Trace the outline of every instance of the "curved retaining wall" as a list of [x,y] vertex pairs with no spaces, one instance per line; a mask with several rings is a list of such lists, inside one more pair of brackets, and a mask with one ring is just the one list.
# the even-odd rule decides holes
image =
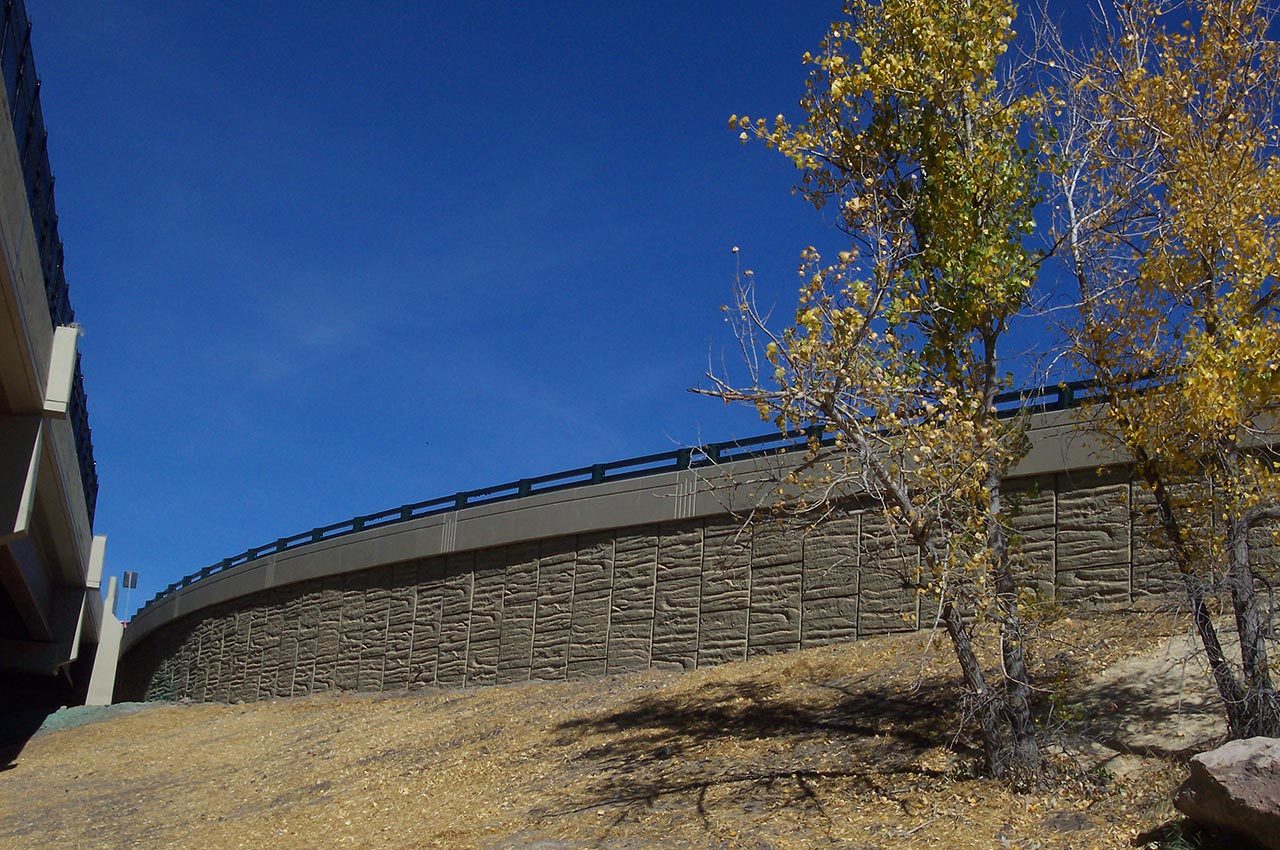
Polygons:
[[[733,515],[760,503],[785,459],[774,457],[716,467],[713,477],[690,469],[476,507],[304,546],[249,562],[181,589],[140,613],[126,630],[118,691],[120,699],[254,700],[334,689],[372,691],[596,676],[657,666],[692,668],[773,652],[917,628],[932,612],[904,582],[919,564],[915,548],[894,536],[877,506],[855,500],[815,531],[765,520],[747,525]],[[1061,601],[1116,608],[1174,588],[1165,560],[1147,540],[1141,490],[1120,473],[1097,474],[1096,469],[1116,459],[1091,450],[1071,427],[1071,411],[1035,416],[1031,452],[1006,485],[1018,508],[1013,524],[1022,541],[1024,566],[1041,593]]]

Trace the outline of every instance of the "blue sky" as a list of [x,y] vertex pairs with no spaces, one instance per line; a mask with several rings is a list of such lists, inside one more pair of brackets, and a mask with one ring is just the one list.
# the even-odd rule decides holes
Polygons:
[[799,250],[834,238],[822,217],[789,192],[796,172],[778,155],[740,143],[726,125],[729,113],[794,114],[806,73],[799,56],[817,44],[838,2],[632,3],[170,3],[88,0],[71,4],[28,0],[73,302],[85,331],[82,348],[101,489],[95,530],[109,535],[108,572],[139,571],[132,608],[181,575],[257,544],[358,514],[519,477],[768,430],[752,413],[691,395],[711,358],[736,359],[719,307],[730,298],[736,244],[764,287],[789,309]]

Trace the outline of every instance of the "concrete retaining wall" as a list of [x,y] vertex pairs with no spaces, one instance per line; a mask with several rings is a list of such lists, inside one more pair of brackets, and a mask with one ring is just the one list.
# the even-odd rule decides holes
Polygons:
[[[853,503],[814,532],[766,521],[747,527],[709,500],[699,508],[676,500],[654,510],[689,516],[615,528],[590,528],[585,509],[570,512],[584,531],[407,559],[402,555],[369,569],[331,554],[332,569],[284,582],[276,565],[267,564],[261,589],[206,595],[185,610],[180,599],[129,628],[117,699],[178,698],[237,701],[291,696],[332,689],[375,691],[575,678],[656,667],[694,668],[769,653],[917,628],[933,614],[907,585],[919,563],[916,549],[895,537],[876,505]],[[1012,523],[1021,539],[1024,565],[1041,594],[1066,603],[1118,609],[1176,589],[1166,559],[1147,540],[1141,490],[1122,475],[1093,473],[1098,456],[1074,446],[1072,471],[1021,476],[1007,486],[1019,512]],[[1041,428],[1036,451],[1020,471],[1062,462],[1061,434]],[[445,521],[444,540],[459,534],[456,518]]]

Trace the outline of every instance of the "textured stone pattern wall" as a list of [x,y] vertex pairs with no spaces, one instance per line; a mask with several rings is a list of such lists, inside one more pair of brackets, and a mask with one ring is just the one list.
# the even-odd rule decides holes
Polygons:
[[[870,506],[843,511],[808,533],[767,521],[746,528],[729,516],[552,539],[401,563],[273,589],[202,610],[159,629],[133,648],[122,662],[121,698],[188,698],[198,701],[246,701],[332,690],[374,691],[588,677],[655,667],[691,669],[769,653],[916,629],[933,611],[907,584],[919,563],[917,549],[897,536],[880,511]],[[1008,488],[1025,569],[1040,593],[1065,603],[1115,609],[1176,589],[1139,487],[1120,477],[1066,474],[1016,482]]]

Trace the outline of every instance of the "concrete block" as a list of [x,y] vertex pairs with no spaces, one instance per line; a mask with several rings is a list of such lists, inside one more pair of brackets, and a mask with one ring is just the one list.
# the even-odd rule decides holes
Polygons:
[[862,555],[861,536],[862,512],[842,507],[802,537],[802,591],[800,621],[802,646],[818,646],[857,637],[858,619],[858,569]]
[[656,575],[654,619],[651,663],[656,667],[676,667],[692,669],[697,661],[702,562],[702,541],[703,529],[701,521],[684,521],[661,525]]
[[501,548],[477,551],[474,564],[472,604],[467,655],[466,684],[478,686],[496,683],[500,650],[506,563]]
[[172,633],[170,654],[173,660],[173,685],[175,697],[181,698],[189,695],[192,663],[192,644],[187,623],[176,623]]
[[598,658],[586,657],[578,657],[569,659],[566,674],[567,679],[576,680],[600,677],[606,675],[606,659],[602,657]]
[[299,602],[305,588],[299,585],[291,585],[275,589],[271,593],[272,607],[268,615],[269,627],[275,636],[274,658],[264,669],[261,687],[261,699],[289,697],[293,670],[296,666],[297,630],[297,617]]
[[311,582],[306,585],[309,591],[301,598],[296,623],[297,637],[296,664],[291,683],[290,696],[309,694],[315,690],[316,669],[319,641],[322,607],[324,599],[324,582]]
[[436,680],[438,684],[446,686],[464,686],[466,679],[474,573],[474,552],[447,555],[442,590],[442,612]]
[[1271,522],[1251,528],[1249,537],[1250,557],[1250,564],[1260,589],[1267,585],[1274,587],[1280,579],[1280,523]]
[[224,641],[228,628],[228,617],[212,610],[207,621],[209,627],[202,633],[200,662],[203,673],[204,693],[200,698],[204,701],[217,701],[222,683],[222,672],[226,662]]
[[[270,699],[276,696],[281,669],[284,664],[283,651],[285,624],[285,610],[289,600],[289,595],[278,590],[271,590],[266,595],[263,647],[263,661],[259,677],[256,700]],[[291,655],[287,662],[292,665],[293,659]]]
[[363,693],[384,690],[383,680],[387,653],[387,642],[389,626],[391,567],[386,566],[362,572],[365,577],[365,589],[364,610],[360,622],[360,649],[359,670],[357,676],[357,689]]
[[[195,631],[197,674],[191,678],[191,699],[205,702],[216,701],[223,663],[223,635],[226,628],[225,618],[218,615],[218,611],[210,611],[210,616],[201,619],[200,627]],[[140,699],[142,695],[135,693],[128,693],[117,688],[116,699]]]
[[[1096,476],[1088,472],[1060,476],[1058,487],[1058,519],[1056,581],[1058,599],[1068,604],[1097,603],[1109,606],[1128,603],[1130,597],[1129,573],[1131,536],[1130,531],[1129,482],[1119,475]],[[1107,582],[1107,586],[1089,586],[1097,580]]]
[[410,657],[412,649],[417,567],[416,562],[401,562],[391,567],[391,581],[388,590],[388,605],[386,635],[386,652],[384,662],[382,690],[393,691],[407,689],[410,683]]
[[1130,484],[1132,551],[1132,589],[1134,600],[1145,607],[1179,603],[1185,594],[1182,578],[1173,562],[1168,540],[1156,512],[1155,499],[1142,481],[1135,481]]
[[269,653],[267,629],[269,603],[265,594],[256,594],[253,603],[248,609],[249,621],[249,649],[246,660],[245,677],[242,686],[240,699],[247,702],[256,701],[260,698],[261,682],[263,676],[265,657]]
[[155,666],[148,678],[146,693],[146,699],[154,701],[169,701],[175,698],[172,687],[171,672],[172,657],[167,655],[158,657],[155,661]]
[[862,513],[862,549],[859,582],[858,638],[913,630],[918,627],[918,602],[915,585],[920,577],[919,549],[902,528],[889,520],[881,509],[870,508]]
[[727,518],[719,521],[709,521],[704,525],[702,571],[700,597],[697,666],[710,666],[746,658],[751,576],[752,528],[741,519]]
[[252,648],[250,642],[255,611],[248,609],[234,613],[234,626],[230,636],[230,670],[227,679],[227,697],[230,702],[243,702],[252,698],[248,686]]
[[538,543],[528,543],[504,547],[502,559],[505,565],[504,593],[502,604],[502,619],[497,677],[499,683],[524,681],[529,678],[532,660],[534,627],[538,589]]
[[1015,575],[1020,586],[1032,589],[1041,599],[1052,600],[1055,589],[1056,551],[1056,484],[1054,476],[1038,476],[1010,483],[1003,488],[1002,503],[1009,531],[1010,550],[1015,567]]
[[335,673],[335,688],[345,691],[354,691],[358,690],[365,608],[366,573],[347,573],[343,576],[342,605],[338,651]]
[[592,661],[592,670],[596,660],[603,661],[607,656],[611,598],[613,579],[613,535],[609,533],[579,536],[573,590],[569,646],[568,653],[570,676],[578,662]]
[[201,700],[211,702],[224,701],[226,697],[223,673],[224,668],[229,666],[225,643],[226,636],[229,631],[229,616],[218,609],[209,609],[206,621],[209,627],[203,634],[201,646],[201,665],[204,672],[204,693]]
[[319,619],[318,623],[312,692],[330,690],[338,687],[338,666],[344,611],[344,576],[336,575],[322,580]]
[[1130,603],[1129,582],[1130,572],[1128,563],[1091,566],[1077,568],[1070,571],[1060,571],[1058,576],[1057,597],[1063,604],[1082,606],[1097,610],[1116,610],[1126,607]]
[[538,591],[536,604],[531,676],[535,680],[560,680],[566,678],[577,550],[575,538],[557,538],[543,541],[540,549]]
[[414,593],[415,597],[409,660],[410,679],[409,686],[415,688],[436,684],[444,603],[445,556],[438,556],[417,562],[414,567],[415,577]]
[[649,665],[653,629],[654,599],[658,554],[658,526],[623,530],[615,539],[607,668],[610,673],[646,669]]
[[[206,701],[207,685],[207,675],[206,661],[212,654],[211,649],[207,645],[209,639],[210,621],[205,618],[201,618],[192,634],[191,641],[194,648],[193,673],[190,679],[190,697],[193,701],[202,702]],[[117,687],[116,698],[122,696]]]
[[748,630],[748,652],[751,656],[799,648],[801,636],[801,612],[804,568],[803,529],[794,524],[783,521],[760,520],[756,523],[752,535],[751,584]]

